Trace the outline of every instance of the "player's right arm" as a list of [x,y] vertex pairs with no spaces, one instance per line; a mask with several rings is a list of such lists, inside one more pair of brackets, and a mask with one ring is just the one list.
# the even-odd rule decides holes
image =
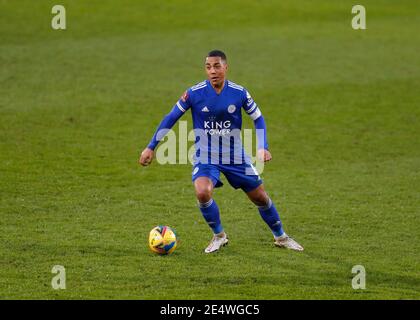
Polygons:
[[189,95],[190,91],[186,91],[183,95],[174,106],[171,111],[171,112],[166,115],[161,122],[148,145],[142,152],[139,159],[139,163],[143,166],[147,166],[152,162],[154,155],[154,151],[158,144],[165,136],[168,132],[175,124],[182,115],[191,107],[190,102]]

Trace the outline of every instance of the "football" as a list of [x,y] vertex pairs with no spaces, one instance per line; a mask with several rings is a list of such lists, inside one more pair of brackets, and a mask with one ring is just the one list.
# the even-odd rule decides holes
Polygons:
[[150,232],[149,237],[149,247],[152,252],[162,255],[170,254],[176,249],[177,245],[177,238],[176,234],[172,228],[168,226],[160,226],[162,225],[154,227]]

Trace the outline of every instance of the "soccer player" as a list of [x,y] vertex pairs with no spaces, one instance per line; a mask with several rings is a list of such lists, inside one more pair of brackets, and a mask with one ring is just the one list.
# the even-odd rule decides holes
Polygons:
[[241,108],[251,117],[257,130],[258,145],[257,158],[261,161],[270,161],[272,157],[269,151],[266,136],[266,125],[260,109],[245,88],[226,79],[228,67],[226,55],[222,51],[214,50],[209,52],[205,60],[205,69],[208,79],[197,84],[188,89],[164,118],[160,124],[149,144],[142,152],[139,161],[140,165],[147,166],[152,162],[154,155],[154,150],[164,136],[187,110],[191,109],[194,130],[196,138],[196,151],[192,175],[192,179],[200,211],[214,234],[204,253],[214,253],[229,242],[221,222],[219,209],[213,197],[213,189],[221,186],[220,173],[224,175],[232,187],[242,189],[256,206],[262,218],[271,230],[274,237],[274,242],[276,246],[303,252],[303,247],[285,233],[277,209],[265,190],[260,177],[251,162],[249,156],[245,154],[241,140],[237,139],[241,129],[242,123]]

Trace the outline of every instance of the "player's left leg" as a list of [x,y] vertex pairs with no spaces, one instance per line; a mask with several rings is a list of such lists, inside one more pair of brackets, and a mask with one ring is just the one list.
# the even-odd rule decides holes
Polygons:
[[265,190],[261,179],[253,165],[248,163],[237,165],[218,165],[229,182],[235,189],[240,188],[244,191],[253,203],[257,205],[260,215],[270,228],[274,236],[276,246],[283,247],[299,251],[304,250],[300,245],[286,234],[283,230],[281,221],[278,213],[274,205]]
[[270,228],[272,232],[275,237],[281,237],[284,233],[279,215],[274,205],[265,190],[263,184],[262,184],[253,190],[246,193],[249,198],[258,208],[260,214],[262,218]]
[[258,208],[260,214],[263,219],[270,228],[274,236],[276,246],[292,249],[298,251],[303,251],[303,247],[299,245],[296,241],[291,238],[285,233],[283,229],[281,220],[277,210],[275,206],[266,192],[263,185],[261,184],[256,188],[246,193],[249,198]]

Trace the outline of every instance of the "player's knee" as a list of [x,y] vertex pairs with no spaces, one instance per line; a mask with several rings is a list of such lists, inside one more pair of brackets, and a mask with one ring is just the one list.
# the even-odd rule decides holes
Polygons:
[[210,192],[203,190],[199,190],[201,191],[197,191],[196,194],[197,200],[201,203],[205,203],[209,201],[210,201],[211,197],[211,192]]
[[270,201],[269,196],[264,192],[259,192],[259,193],[254,195],[252,198],[253,203],[258,206],[261,207],[268,205]]
[[202,184],[200,185],[196,185],[196,188],[195,188],[197,200],[201,203],[204,203],[209,202],[212,196],[212,190],[211,185],[206,184]]

